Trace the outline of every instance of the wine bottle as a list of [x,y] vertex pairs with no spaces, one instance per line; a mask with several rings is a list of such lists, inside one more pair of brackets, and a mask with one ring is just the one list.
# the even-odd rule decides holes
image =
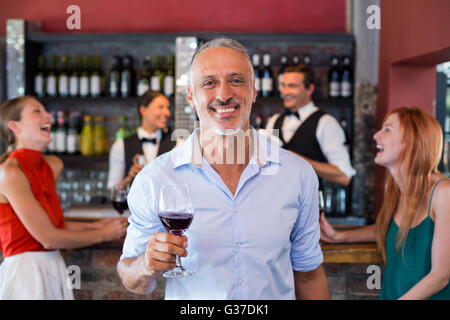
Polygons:
[[90,96],[94,98],[99,97],[100,98],[102,85],[101,84],[101,71],[102,73],[101,66],[101,58],[97,56],[93,57],[91,57],[90,62],[91,67],[90,80]]
[[343,56],[342,59],[342,68],[340,88],[340,93],[341,97],[346,98],[350,98],[352,95],[352,76],[351,61],[349,56]]
[[113,65],[109,75],[109,93],[110,97],[115,97],[119,96],[120,92],[120,87],[121,83],[120,79],[122,64],[121,57],[117,56],[113,56]]
[[57,113],[57,118],[56,139],[56,152],[61,154],[66,152],[66,129],[65,116],[63,111],[59,110]]
[[151,90],[161,92],[162,88],[161,83],[162,78],[161,63],[160,57],[158,55],[154,57],[154,63],[153,70],[150,83]]
[[303,57],[303,64],[307,66],[311,66],[311,59],[310,55],[306,54]]
[[150,85],[151,65],[151,58],[150,56],[146,56],[144,60],[142,68],[141,68],[137,84],[137,95],[141,97],[144,93],[150,89]]
[[87,56],[82,56],[81,61],[81,65],[80,80],[79,84],[80,88],[79,87],[80,93],[80,97],[85,98],[89,96],[90,86],[90,76],[88,58]]
[[270,65],[270,55],[268,54],[264,54],[263,59],[263,64],[264,66],[262,74],[261,95],[264,97],[269,97],[273,95],[273,80],[272,71]]
[[55,153],[56,151],[56,126],[57,128],[56,121],[56,114],[55,110],[50,112],[51,116],[51,129],[50,133],[51,141],[48,145],[48,152],[51,153]]
[[283,79],[285,68],[286,68],[288,63],[288,59],[286,55],[282,55],[280,61],[280,67],[278,71],[277,80],[277,95],[281,97],[281,90],[280,90]]
[[166,74],[164,78],[164,94],[168,97],[172,97],[174,94],[174,75],[175,61],[175,57],[171,54],[168,58],[168,65]]
[[45,95],[45,67],[46,69],[45,62],[45,56],[41,55],[40,55],[38,59],[38,71],[35,76],[34,81],[34,90],[35,94],[39,97],[44,97]]
[[133,79],[133,75],[132,58],[129,56],[124,56],[123,59],[123,69],[121,70],[120,77],[120,88],[121,96],[124,97],[129,97],[133,95],[133,91],[132,84],[134,83]]
[[77,121],[76,115],[74,112],[70,112],[69,114],[67,134],[66,137],[66,150],[68,154],[76,154],[78,150],[77,141],[78,143],[78,134],[76,126],[77,125],[76,121]]
[[56,97],[58,92],[57,87],[57,57],[52,55],[51,57],[50,55],[50,66],[49,71],[47,74],[46,81],[46,85],[47,95],[50,97]]
[[79,58],[73,55],[70,69],[69,88],[69,93],[70,97],[77,97],[79,94]]
[[255,86],[257,96],[261,96],[262,86],[262,72],[260,68],[260,58],[258,54],[253,54],[252,58],[252,62],[254,70]]
[[338,98],[340,95],[340,85],[341,77],[339,67],[339,60],[337,56],[332,56],[330,60],[329,79],[329,83],[328,94],[330,98]]

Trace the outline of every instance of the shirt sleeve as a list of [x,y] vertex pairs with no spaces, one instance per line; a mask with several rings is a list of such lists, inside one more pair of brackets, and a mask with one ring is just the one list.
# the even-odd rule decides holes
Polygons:
[[350,178],[356,174],[356,170],[352,167],[349,154],[345,144],[346,137],[343,129],[333,116],[326,114],[320,118],[316,132],[316,136],[321,149],[330,164],[332,164],[339,168],[344,174]]
[[319,241],[320,239],[319,213],[318,196],[318,178],[311,166],[310,170],[305,170],[300,174],[308,173],[302,180],[298,199],[299,207],[299,213],[291,234],[291,259],[294,271],[306,272],[317,269],[323,262],[323,256]]
[[113,143],[110,151],[109,158],[109,164],[108,179],[107,188],[110,189],[122,180],[124,179],[125,175],[125,166],[124,147],[124,143],[122,139],[120,139]]
[[158,217],[156,203],[156,193],[148,175],[151,164],[139,173],[134,180],[128,195],[127,200],[131,214],[128,220],[129,224],[125,241],[124,242],[122,254],[120,259],[131,257],[137,258],[144,253],[148,242],[151,236],[155,232],[161,232],[165,231]]

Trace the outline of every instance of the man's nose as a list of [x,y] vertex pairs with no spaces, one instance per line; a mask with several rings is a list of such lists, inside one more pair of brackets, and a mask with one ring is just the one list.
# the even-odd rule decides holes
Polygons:
[[216,93],[216,99],[220,101],[226,101],[230,98],[232,97],[232,91],[230,85],[229,86],[228,82],[222,82],[218,87]]

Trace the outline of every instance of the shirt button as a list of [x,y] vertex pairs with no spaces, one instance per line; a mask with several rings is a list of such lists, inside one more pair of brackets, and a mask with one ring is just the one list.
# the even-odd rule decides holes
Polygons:
[[238,244],[236,245],[239,250],[241,248],[241,244],[240,243],[236,243]]
[[240,286],[241,285],[243,284],[243,280],[239,280],[238,282]]
[[238,208],[234,208],[233,210],[234,212],[238,212]]

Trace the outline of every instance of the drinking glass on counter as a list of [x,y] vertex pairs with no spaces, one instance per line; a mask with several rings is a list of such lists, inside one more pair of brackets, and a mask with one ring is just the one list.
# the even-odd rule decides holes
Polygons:
[[113,207],[120,215],[124,213],[125,210],[128,210],[127,196],[129,189],[129,185],[118,184],[112,188],[112,205]]
[[[189,185],[162,185],[160,189],[158,212],[159,217],[163,225],[168,232],[177,236],[182,236],[184,232],[188,229],[193,219],[194,212],[191,197]],[[177,264],[174,269],[167,271],[162,275],[165,277],[182,277],[194,275],[194,272],[186,269],[181,265],[181,260],[180,256],[177,256]]]

